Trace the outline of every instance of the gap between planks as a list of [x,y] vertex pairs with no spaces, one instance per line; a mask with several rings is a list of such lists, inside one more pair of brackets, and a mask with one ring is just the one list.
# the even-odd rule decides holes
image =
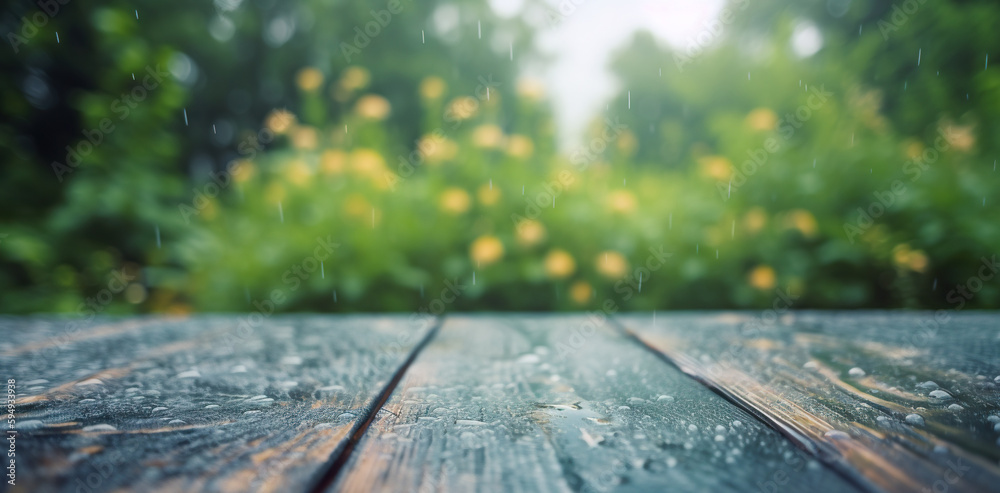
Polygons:
[[828,450],[821,444],[816,443],[779,420],[770,416],[762,410],[729,391],[720,384],[694,371],[647,343],[635,333],[627,328],[617,317],[609,316],[608,319],[613,327],[623,335],[670,365],[676,368],[682,373],[732,404],[746,412],[762,423],[776,431],[805,452],[815,457],[853,485],[864,491],[872,493],[881,493],[880,489],[876,487],[859,474],[837,454]]
[[380,392],[366,408],[363,419],[357,421],[349,432],[349,436],[334,450],[326,464],[316,474],[311,486],[307,491],[311,493],[326,493],[335,482],[340,473],[348,462],[358,443],[365,434],[406,373],[409,368],[422,351],[435,337],[445,320],[445,316],[437,316],[431,327],[423,338],[412,350]]

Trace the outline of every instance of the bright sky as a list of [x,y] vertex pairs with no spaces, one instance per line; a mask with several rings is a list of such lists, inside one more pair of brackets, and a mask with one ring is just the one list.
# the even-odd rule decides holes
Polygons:
[[[555,107],[561,145],[568,147],[576,145],[586,125],[621,88],[608,67],[612,53],[625,45],[637,30],[646,29],[662,42],[680,48],[687,47],[690,39],[702,31],[705,23],[715,17],[724,5],[725,0],[544,0],[555,8],[561,5],[563,12],[567,12],[555,26],[543,29],[539,34],[537,46],[540,50],[556,56],[553,64],[540,73],[532,74],[544,82]],[[491,7],[501,16],[516,15],[520,10],[524,0],[490,0]]]

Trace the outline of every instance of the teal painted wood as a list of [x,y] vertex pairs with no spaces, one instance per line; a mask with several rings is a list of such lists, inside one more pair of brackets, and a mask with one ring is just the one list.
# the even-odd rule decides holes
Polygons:
[[448,317],[434,340],[420,353],[353,454],[331,491],[584,491],[857,491],[853,486],[764,425],[673,368],[656,355],[603,324],[596,325],[579,316],[487,315]]
[[654,320],[651,314],[621,316],[617,319],[645,343],[666,355],[683,370],[768,421],[838,469],[862,477],[871,489],[890,491],[1000,491],[1000,317],[996,313],[916,312],[802,312],[778,314],[773,311],[758,313],[662,313]]
[[[411,322],[407,316],[274,316],[261,321],[238,316],[213,316],[184,319],[124,319],[67,331],[65,319],[0,319],[0,333],[6,342],[0,353],[0,362],[5,378],[15,378],[18,386],[17,429],[18,490],[23,491],[304,491],[328,466],[328,462],[415,345],[427,334],[428,324]],[[243,321],[259,323],[256,327],[239,324]]]

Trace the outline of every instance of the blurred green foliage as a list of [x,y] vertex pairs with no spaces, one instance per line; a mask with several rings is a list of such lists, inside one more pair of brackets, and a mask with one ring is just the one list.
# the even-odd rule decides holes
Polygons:
[[[134,280],[99,309],[113,311],[251,310],[269,300],[281,311],[656,309],[769,307],[779,297],[793,298],[795,307],[959,307],[952,289],[980,273],[981,258],[1000,254],[996,204],[1000,73],[985,62],[1000,46],[991,30],[1000,20],[1000,6],[992,2],[734,2],[734,15],[705,46],[670,48],[639,32],[610,65],[624,89],[594,121],[581,147],[558,153],[547,88],[518,75],[518,63],[546,61],[532,49],[533,25],[524,18],[498,19],[483,0],[386,3],[383,7],[330,0],[181,2],[69,2],[14,50],[0,54],[2,119],[0,123],[0,282],[2,311],[73,311],[112,282],[114,272]],[[20,33],[39,7],[26,4],[3,7],[3,30]],[[988,281],[964,306],[1000,307],[1000,283]],[[793,51],[797,39],[811,28],[822,34],[823,47],[809,57]],[[142,86],[149,71],[170,74],[154,87]],[[76,167],[67,164],[67,146],[84,155]]]

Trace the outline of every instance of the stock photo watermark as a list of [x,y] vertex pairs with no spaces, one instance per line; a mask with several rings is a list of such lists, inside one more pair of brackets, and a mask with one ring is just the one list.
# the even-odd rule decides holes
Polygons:
[[771,137],[767,138],[759,148],[747,150],[748,159],[743,162],[738,169],[734,167],[729,183],[717,181],[716,188],[723,200],[727,201],[731,198],[732,192],[737,190],[741,187],[767,163],[771,155],[776,153],[781,149],[782,143],[791,139],[800,128],[813,116],[813,112],[820,110],[833,95],[821,86],[818,90],[814,85],[804,105],[800,105],[793,113],[788,113],[777,121],[776,125],[781,141]]
[[[60,183],[64,180],[64,176],[73,172],[117,127],[111,118],[106,117],[101,119],[96,127],[82,130],[83,139],[72,145],[66,145],[66,155],[64,162],[52,161],[51,167]],[[146,75],[128,93],[123,93],[110,104],[110,111],[118,116],[118,121],[123,121],[127,119],[133,110],[149,96],[150,92],[159,87],[163,81],[170,73],[158,66],[146,66]]]
[[38,34],[39,29],[47,25],[49,21],[57,15],[60,11],[61,7],[68,4],[71,0],[37,0],[36,3],[41,10],[40,12],[36,12],[29,17],[25,16],[21,18],[21,26],[19,32],[11,31],[7,32],[7,40],[10,43],[15,54],[19,53],[21,45],[25,45]]
[[[845,222],[843,226],[844,231],[851,244],[855,243],[856,239],[868,232],[883,215],[907,193],[908,187],[906,183],[896,178],[886,190],[875,190],[872,195],[876,198],[866,207],[857,207],[857,219],[853,223]],[[952,138],[946,134],[946,129],[939,129],[932,147],[927,148],[918,156],[906,161],[902,168],[905,175],[909,176],[909,183],[913,183],[920,179],[929,168],[941,157],[941,153],[948,151],[951,147]]]
[[351,57],[360,54],[362,50],[368,46],[374,38],[380,35],[383,29],[387,28],[394,16],[400,14],[403,10],[402,0],[389,0],[385,9],[377,10],[370,10],[369,14],[373,18],[362,26],[354,26],[355,35],[351,43],[343,42],[340,43],[340,49],[345,59],[349,64],[351,61]]
[[[415,149],[406,156],[399,154],[396,172],[386,171],[385,177],[391,191],[395,191],[398,184],[412,176],[418,167],[422,166],[427,158],[439,150],[446,142],[447,131],[439,126],[422,139],[415,140]],[[451,123],[450,131],[456,131],[467,118],[463,116],[474,114],[483,102],[488,101],[502,84],[493,80],[492,74],[485,76],[478,76],[479,83],[473,91],[474,98],[470,97],[457,98],[454,104],[450,105],[444,112],[443,117],[444,122]]]

